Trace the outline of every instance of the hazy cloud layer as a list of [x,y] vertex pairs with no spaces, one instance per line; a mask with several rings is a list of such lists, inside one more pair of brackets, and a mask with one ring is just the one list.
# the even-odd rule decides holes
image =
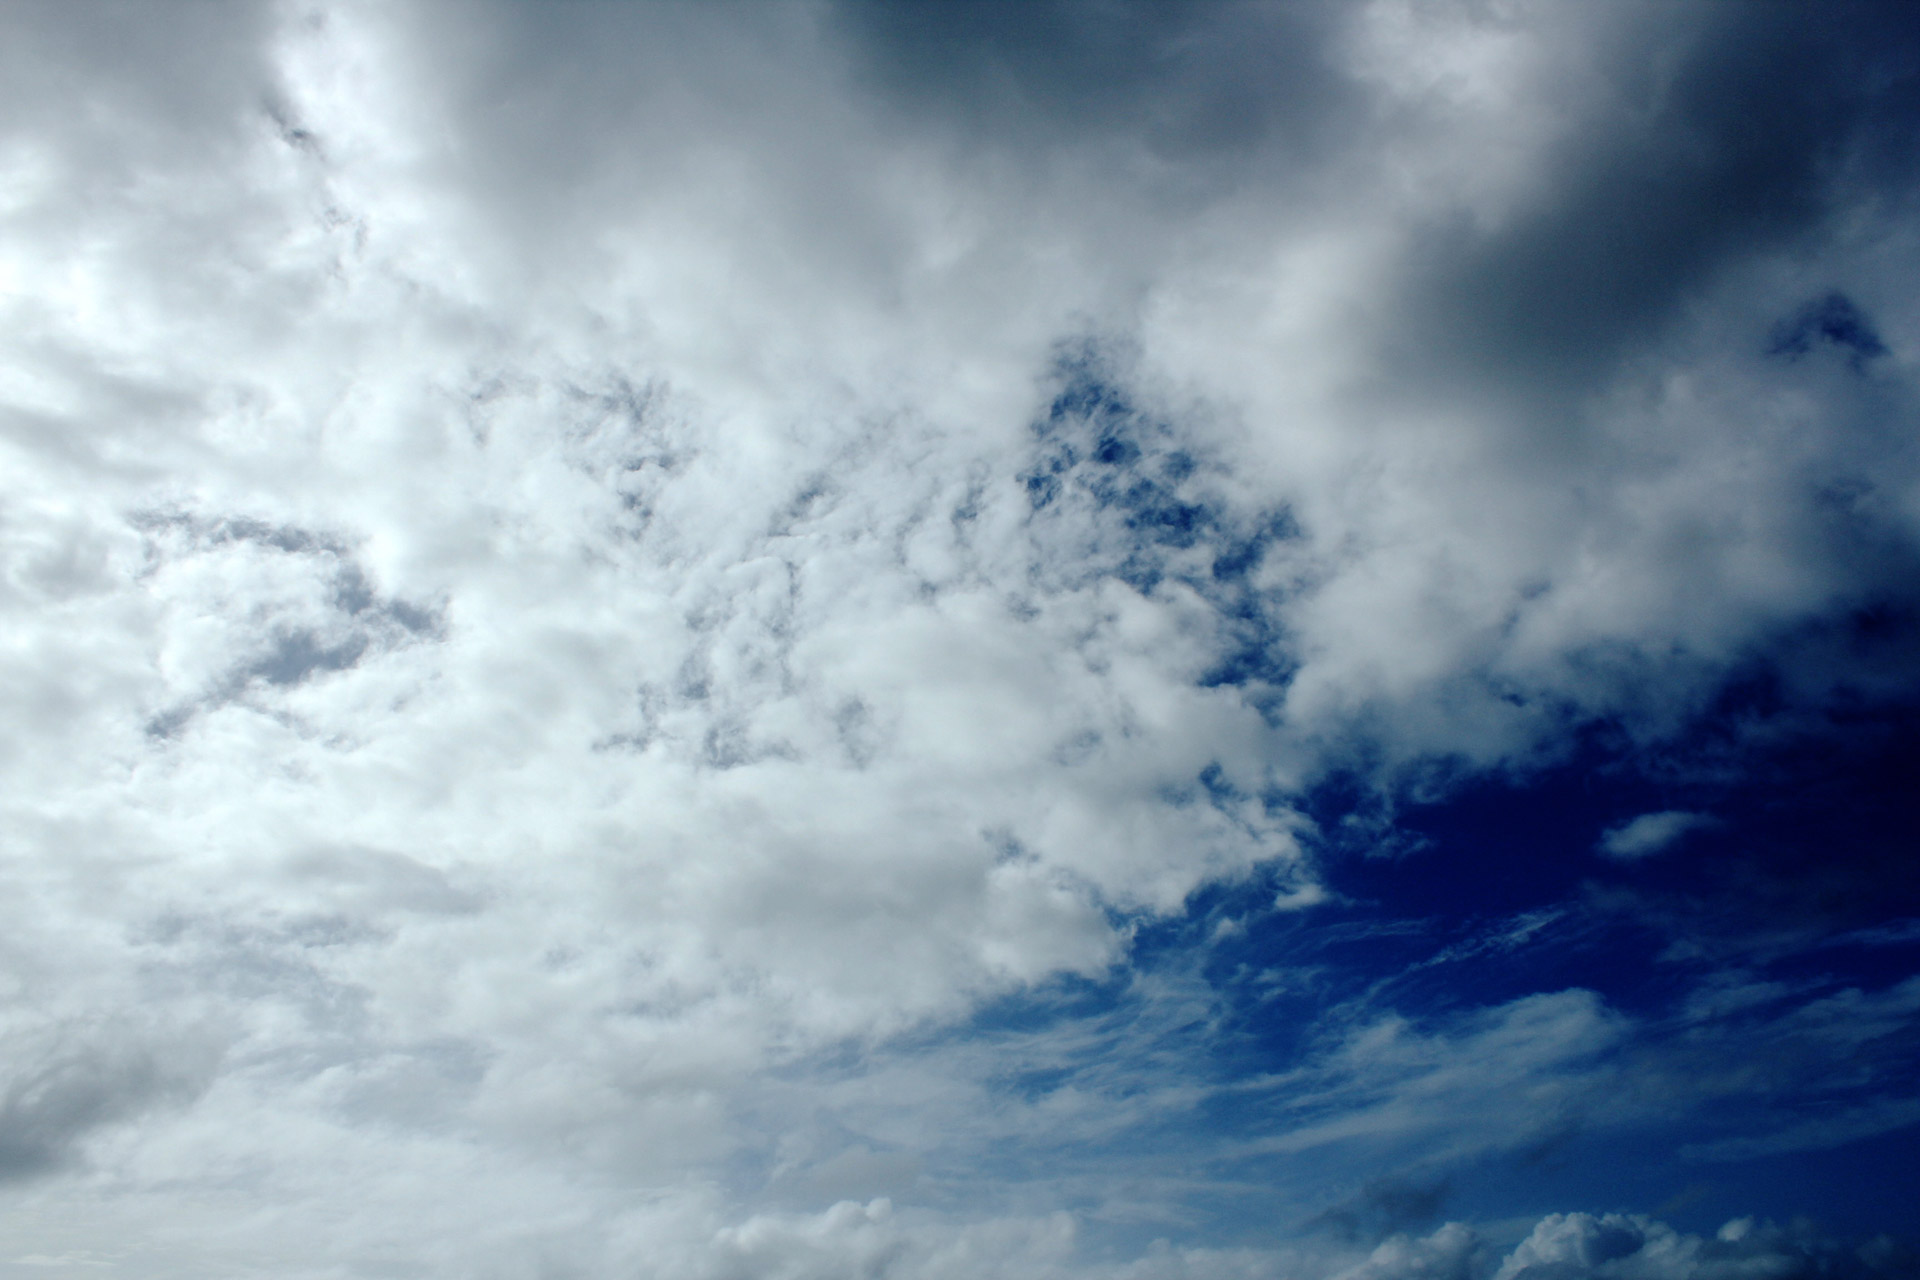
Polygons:
[[[1708,1240],[1646,1217],[1558,1215],[1520,1229],[1443,1223],[1448,1168],[1585,1134],[1661,1129],[1701,1164],[1830,1147],[1912,1125],[1913,981],[1748,971],[1827,937],[1691,919],[1686,887],[1637,883],[1435,941],[1392,978],[1342,979],[1318,794],[1338,781],[1390,850],[1395,805],[1564,763],[1596,735],[1688,777],[1915,696],[1920,525],[1912,147],[1919,42],[1892,7],[1075,4],[9,6],[0,12],[0,767],[5,768],[0,1188],[8,1274],[320,1275],[1681,1277],[1897,1273],[1906,1255],[1748,1223]],[[1420,982],[1621,920],[1660,934],[1685,973],[1669,1010],[1631,1008],[1579,973],[1422,1012],[1395,1002]],[[1217,959],[1252,928],[1322,929],[1324,956],[1233,971],[1293,1014],[1294,1042],[1255,1063]],[[1660,869],[1718,829],[1690,800],[1584,832],[1566,857]],[[1660,761],[1710,721],[1719,755]],[[1383,916],[1369,938],[1434,938]]]

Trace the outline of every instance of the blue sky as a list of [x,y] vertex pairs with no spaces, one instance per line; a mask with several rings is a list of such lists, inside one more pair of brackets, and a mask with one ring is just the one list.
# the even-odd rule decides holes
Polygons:
[[128,3],[0,7],[0,1275],[958,1280],[1673,1280],[1920,1275],[1920,877],[1912,849],[1920,803],[1919,28],[1900,5],[768,0],[761,4]]

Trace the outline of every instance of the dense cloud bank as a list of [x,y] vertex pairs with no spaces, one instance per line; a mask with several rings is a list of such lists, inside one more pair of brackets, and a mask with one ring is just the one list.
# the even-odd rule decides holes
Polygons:
[[[0,1271],[308,1275],[1695,1277],[1912,1274],[1904,1245],[1735,1221],[1719,1233],[1487,1198],[1454,1224],[1456,1181],[1604,1139],[1711,1168],[1877,1140],[1917,1122],[1911,846],[1896,843],[1920,670],[1920,438],[1914,434],[1920,252],[1913,173],[1920,39],[1898,6],[880,2],[746,5],[11,5],[0,11],[0,875]],[[1527,787],[1576,770],[1618,801],[1509,856],[1497,837],[1445,843],[1408,817],[1493,785],[1519,789],[1484,826],[1525,827]],[[1660,1207],[1596,1175],[1574,1207]]]

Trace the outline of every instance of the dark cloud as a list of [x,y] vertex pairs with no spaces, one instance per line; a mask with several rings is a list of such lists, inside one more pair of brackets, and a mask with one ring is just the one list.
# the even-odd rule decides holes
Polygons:
[[1324,1230],[1345,1241],[1374,1244],[1391,1235],[1427,1227],[1438,1218],[1453,1188],[1445,1178],[1429,1180],[1385,1178],[1370,1182],[1351,1198],[1317,1215],[1306,1224],[1305,1230]]
[[1761,253],[1811,249],[1829,222],[1866,201],[1905,200],[1913,165],[1859,162],[1913,124],[1920,87],[1920,30],[1898,6],[1844,5],[1829,9],[1721,4],[1639,11],[1640,21],[1603,32],[1582,69],[1601,78],[1581,127],[1549,150],[1534,196],[1490,229],[1448,219],[1432,224],[1423,253],[1416,330],[1402,337],[1406,355],[1431,378],[1502,384],[1537,415],[1540,394],[1579,394],[1631,353],[1644,352],[1687,303],[1699,299],[1723,272]]
[[1867,361],[1886,354],[1887,349],[1869,321],[1845,294],[1835,291],[1806,303],[1774,328],[1767,347],[1768,353],[1792,359],[1806,355],[1817,345],[1828,345],[1842,349],[1855,369],[1864,368]]
[[[173,150],[227,134],[264,106],[277,79],[265,41],[275,25],[270,6],[248,1],[187,0],[160,14],[139,3],[105,0],[79,7],[28,0],[8,6],[6,47],[0,53],[0,101],[5,101],[6,130],[56,136],[83,155],[149,164]],[[69,92],[78,84],[85,86],[82,98]]]
[[1043,147],[1116,138],[1138,141],[1164,160],[1179,164],[1239,156],[1272,146],[1295,152],[1321,143],[1361,106],[1360,96],[1328,56],[1342,19],[1338,7],[1320,4],[1266,5],[1238,0],[1121,0],[1044,0],[1040,2],[923,0],[903,4],[872,0],[847,0],[834,8],[834,21],[852,36],[864,70],[899,104],[976,137]]
[[0,1080],[0,1181],[30,1178],[58,1171],[81,1155],[85,1141],[96,1132],[137,1118],[155,1109],[189,1103],[209,1086],[221,1053],[216,1043],[159,1038],[138,1025],[77,1023],[46,1028],[35,1034],[9,1036],[5,1043],[6,1064]]

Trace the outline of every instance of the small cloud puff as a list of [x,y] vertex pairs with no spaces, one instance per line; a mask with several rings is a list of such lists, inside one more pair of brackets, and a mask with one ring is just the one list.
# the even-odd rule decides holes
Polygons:
[[1706,814],[1677,810],[1669,810],[1645,814],[1605,832],[1598,844],[1599,851],[1607,857],[1623,861],[1634,861],[1664,852],[1689,833],[1718,825],[1718,820]]

